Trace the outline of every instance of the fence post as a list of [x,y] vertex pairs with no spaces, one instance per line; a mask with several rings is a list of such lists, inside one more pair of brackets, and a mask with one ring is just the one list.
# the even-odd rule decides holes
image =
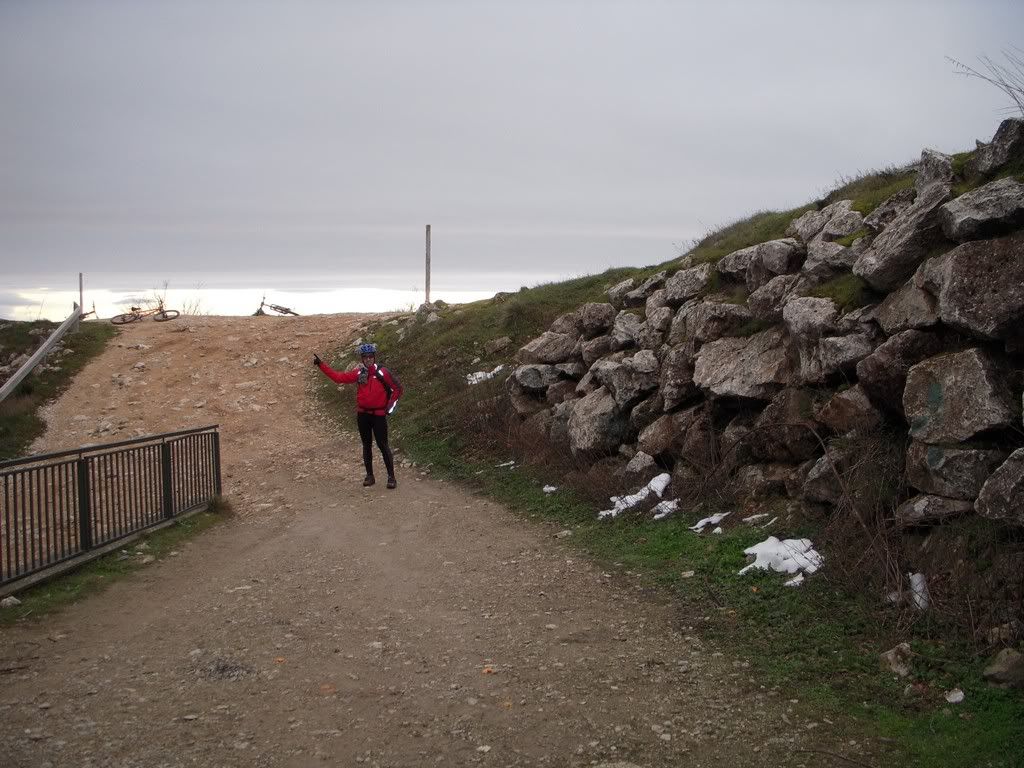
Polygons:
[[220,451],[220,439],[219,432],[215,430],[213,433],[214,471],[215,495],[222,496],[221,462]]
[[76,481],[78,492],[79,522],[79,546],[82,551],[86,551],[92,548],[92,526],[91,493],[88,466],[88,458],[80,457],[76,462]]
[[166,519],[171,519],[174,515],[174,507],[171,458],[171,445],[167,442],[161,443],[161,462],[163,497],[163,514]]

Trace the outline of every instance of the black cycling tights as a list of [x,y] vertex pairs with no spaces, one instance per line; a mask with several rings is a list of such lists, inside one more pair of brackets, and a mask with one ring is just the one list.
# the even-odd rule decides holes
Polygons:
[[372,460],[372,440],[375,438],[378,447],[381,451],[386,469],[389,477],[394,476],[394,469],[392,453],[388,444],[388,432],[387,417],[383,415],[377,415],[361,412],[357,412],[357,422],[363,448],[363,459],[367,475],[373,475]]

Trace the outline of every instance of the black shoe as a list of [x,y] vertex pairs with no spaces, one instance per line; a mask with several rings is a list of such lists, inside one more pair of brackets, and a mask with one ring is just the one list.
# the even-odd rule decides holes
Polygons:
[[397,482],[395,476],[388,476],[386,487],[389,489],[395,489],[397,486]]
[[363,486],[371,486],[375,484],[375,480],[374,475],[368,474],[365,478],[363,482]]

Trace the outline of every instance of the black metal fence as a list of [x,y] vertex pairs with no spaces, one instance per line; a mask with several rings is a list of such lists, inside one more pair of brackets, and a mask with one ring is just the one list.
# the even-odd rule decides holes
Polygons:
[[214,426],[103,445],[0,462],[0,585],[15,581],[153,526],[211,501],[221,490],[219,434]]

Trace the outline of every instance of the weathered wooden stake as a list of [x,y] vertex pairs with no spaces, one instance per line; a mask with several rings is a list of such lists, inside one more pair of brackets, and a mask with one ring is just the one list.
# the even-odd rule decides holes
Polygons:
[[425,268],[425,299],[426,303],[430,304],[430,288],[431,266],[431,224],[426,225],[426,245]]

